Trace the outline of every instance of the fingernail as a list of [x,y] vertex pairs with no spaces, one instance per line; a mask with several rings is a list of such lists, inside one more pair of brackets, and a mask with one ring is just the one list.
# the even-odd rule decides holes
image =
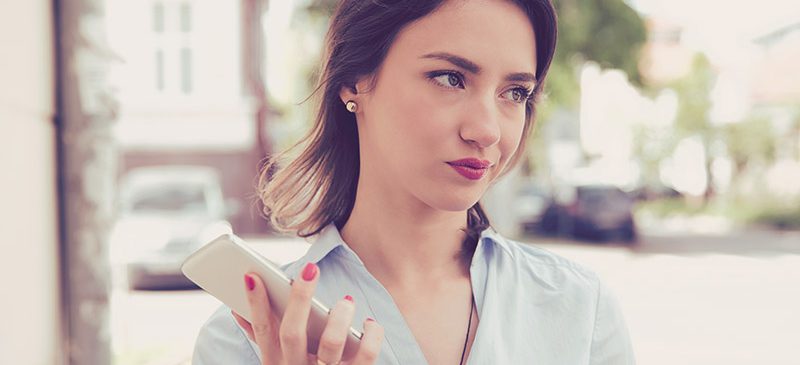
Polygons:
[[313,263],[309,262],[305,267],[302,273],[302,277],[305,281],[309,281],[313,280],[317,273],[317,266]]
[[372,322],[376,321],[370,317],[369,317],[365,320],[370,321],[374,321]]
[[250,276],[246,274],[245,277],[246,286],[248,290],[252,291],[254,288],[255,284],[254,279]]
[[351,301],[349,302],[354,302],[353,297],[349,295],[347,295],[343,298],[346,300]]

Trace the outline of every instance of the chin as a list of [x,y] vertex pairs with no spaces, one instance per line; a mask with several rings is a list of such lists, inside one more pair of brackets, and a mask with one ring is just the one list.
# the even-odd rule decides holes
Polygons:
[[454,190],[455,191],[442,192],[441,195],[434,197],[427,197],[431,199],[425,199],[430,206],[440,210],[455,212],[466,211],[478,202],[480,198],[480,195],[472,196],[469,194],[456,194],[459,192]]

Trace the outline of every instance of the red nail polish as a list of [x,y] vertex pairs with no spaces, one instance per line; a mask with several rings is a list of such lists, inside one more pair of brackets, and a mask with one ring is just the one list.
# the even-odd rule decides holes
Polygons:
[[245,277],[246,286],[248,290],[252,291],[254,288],[255,284],[254,279],[250,276],[246,274]]
[[351,301],[349,302],[354,302],[353,297],[349,295],[347,295],[343,298],[346,300]]
[[365,320],[369,321],[373,321],[374,323],[375,320],[369,317]]
[[314,279],[317,273],[317,266],[313,263],[309,262],[305,267],[302,273],[302,279],[306,281],[310,281]]

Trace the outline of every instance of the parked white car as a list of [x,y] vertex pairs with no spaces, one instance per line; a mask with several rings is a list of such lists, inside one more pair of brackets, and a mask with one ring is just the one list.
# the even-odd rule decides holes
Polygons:
[[118,201],[119,216],[111,235],[112,262],[116,262],[125,266],[128,286],[132,289],[163,289],[192,287],[191,283],[181,274],[180,265],[189,254],[219,235],[231,231],[231,226],[227,219],[239,208],[235,200],[226,201],[223,196],[220,174],[215,169],[203,166],[182,166],[168,165],[133,169],[123,177]]

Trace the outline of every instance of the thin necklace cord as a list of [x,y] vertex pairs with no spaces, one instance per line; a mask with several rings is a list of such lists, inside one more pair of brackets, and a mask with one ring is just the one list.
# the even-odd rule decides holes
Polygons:
[[458,363],[461,365],[463,362],[467,346],[470,333],[472,317],[473,317],[474,303],[474,293],[472,296],[470,314],[468,324],[467,332],[460,362]]

